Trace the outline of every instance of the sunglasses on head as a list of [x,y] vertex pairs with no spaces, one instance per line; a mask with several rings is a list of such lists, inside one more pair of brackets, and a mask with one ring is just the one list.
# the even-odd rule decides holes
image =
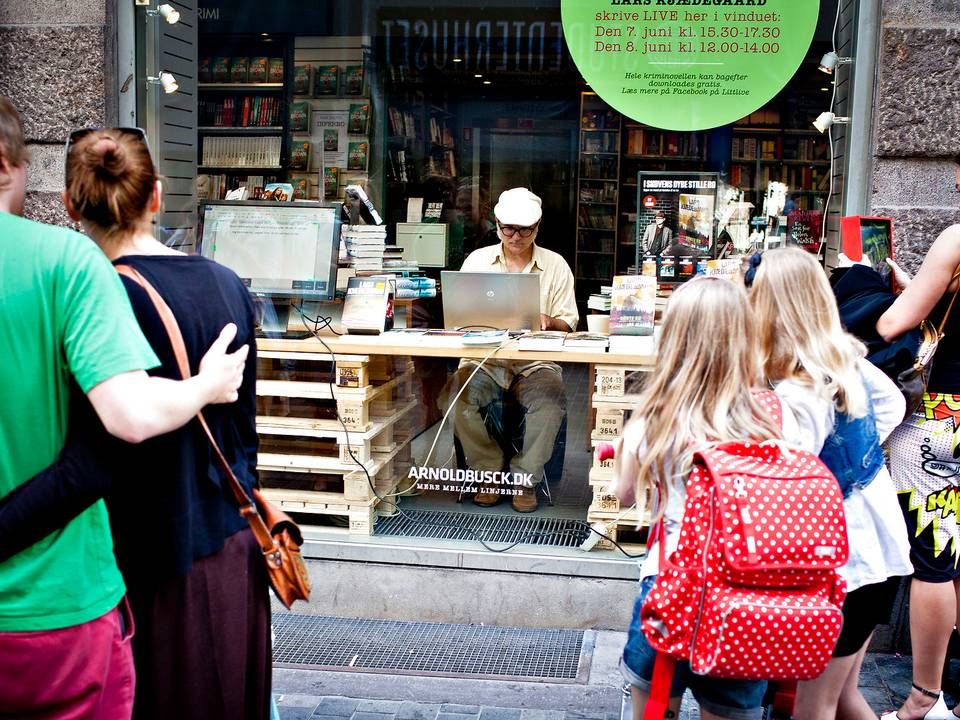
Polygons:
[[69,134],[66,141],[64,157],[64,175],[66,181],[69,154],[73,146],[85,137],[95,132],[108,131],[117,132],[123,135],[129,135],[143,143],[151,159],[151,163],[153,163],[149,145],[146,133],[142,128],[134,127],[100,128],[90,127],[73,129]]
[[505,225],[497,221],[497,225],[506,237],[512,237],[516,234],[519,234],[521,238],[528,238],[537,230],[538,223],[531,226],[524,227],[511,225]]

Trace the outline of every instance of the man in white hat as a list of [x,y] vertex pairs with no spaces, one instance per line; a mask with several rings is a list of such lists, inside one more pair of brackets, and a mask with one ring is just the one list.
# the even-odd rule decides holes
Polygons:
[[[491,438],[483,419],[491,404],[508,393],[525,411],[522,447],[509,461],[511,476],[524,479],[524,484],[511,488],[517,493],[511,496],[513,508],[520,513],[537,510],[537,484],[544,479],[543,467],[551,456],[566,410],[561,368],[554,363],[517,361],[487,361],[457,401],[454,424],[468,467],[473,470],[502,471],[506,462],[496,439]],[[494,210],[500,243],[478,249],[466,257],[461,270],[475,272],[534,272],[540,274],[541,329],[571,332],[576,328],[578,320],[573,274],[561,255],[536,245],[536,240],[542,214],[541,199],[526,188],[518,187],[503,191]],[[480,506],[495,506],[503,496],[494,492],[480,491],[473,501]],[[466,380],[474,364],[465,360],[461,367],[459,381]]]

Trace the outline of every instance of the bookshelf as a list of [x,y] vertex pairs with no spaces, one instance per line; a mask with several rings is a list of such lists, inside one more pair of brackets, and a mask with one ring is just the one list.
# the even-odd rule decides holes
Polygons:
[[198,198],[223,198],[226,192],[242,185],[261,188],[267,183],[287,180],[284,142],[289,101],[288,76],[290,61],[289,46],[284,40],[272,37],[269,41],[254,37],[206,35],[201,40],[198,67],[197,99],[198,119]]
[[[826,195],[829,179],[829,150],[827,138],[803,123],[807,117],[815,115],[818,100],[798,95],[791,104],[771,103],[748,116],[732,127],[732,138],[728,178],[730,183],[744,190],[746,198],[761,208],[767,185],[771,180],[786,183],[798,210],[816,209],[816,197]],[[780,121],[786,119],[785,125]]]
[[599,292],[600,285],[611,283],[615,268],[620,196],[621,116],[592,92],[581,92],[578,157],[576,246],[574,271],[578,304],[584,308],[590,294]]

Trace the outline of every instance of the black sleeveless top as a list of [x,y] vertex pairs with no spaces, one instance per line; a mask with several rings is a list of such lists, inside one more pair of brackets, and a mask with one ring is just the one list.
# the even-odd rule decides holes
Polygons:
[[[928,388],[930,392],[947,393],[960,396],[960,295],[951,310],[944,331],[944,336],[940,342],[931,364],[928,380]],[[938,303],[930,314],[929,321],[938,327],[953,297],[954,292],[948,292]]]

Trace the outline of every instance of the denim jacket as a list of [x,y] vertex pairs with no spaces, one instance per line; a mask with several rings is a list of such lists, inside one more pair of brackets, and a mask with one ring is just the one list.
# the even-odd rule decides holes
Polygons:
[[872,402],[868,392],[867,401],[867,414],[863,417],[854,419],[845,413],[836,410],[833,431],[825,441],[819,457],[835,476],[840,486],[844,498],[848,498],[855,485],[861,488],[868,486],[884,464],[885,460],[880,444]]

